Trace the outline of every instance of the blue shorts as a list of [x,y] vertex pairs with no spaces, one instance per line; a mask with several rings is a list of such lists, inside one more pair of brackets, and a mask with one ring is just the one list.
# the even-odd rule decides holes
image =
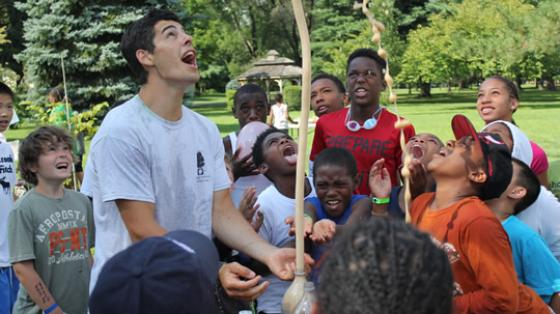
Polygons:
[[13,271],[12,267],[0,267],[0,314],[9,314],[12,312],[12,308],[16,300],[17,295],[19,288],[19,282]]

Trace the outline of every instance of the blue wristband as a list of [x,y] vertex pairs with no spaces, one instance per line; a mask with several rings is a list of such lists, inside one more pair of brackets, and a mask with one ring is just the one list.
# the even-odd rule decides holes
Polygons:
[[48,314],[55,310],[58,306],[58,304],[56,303],[54,303],[46,309],[44,310],[44,314]]

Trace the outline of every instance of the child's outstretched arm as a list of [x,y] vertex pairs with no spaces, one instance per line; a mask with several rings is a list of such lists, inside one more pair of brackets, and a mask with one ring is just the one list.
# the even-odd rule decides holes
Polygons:
[[330,220],[326,219],[321,220],[315,223],[313,227],[313,234],[311,238],[316,244],[321,244],[330,241],[336,233],[344,232],[342,231],[355,223],[371,217],[372,206],[369,196],[356,202],[352,207],[352,211],[346,223],[342,225],[340,224],[336,224]]
[[[373,197],[382,200],[386,200],[390,197],[391,189],[391,181],[389,173],[385,165],[385,161],[382,157],[373,164],[370,170],[368,181],[371,193]],[[376,216],[386,216],[388,213],[388,202],[372,202],[372,214]]]
[[33,260],[24,261],[13,263],[13,268],[16,275],[23,286],[25,287],[34,303],[36,303],[41,308],[44,313],[59,314],[65,313],[63,311],[56,303],[48,288],[35,270]]
[[[307,237],[312,234],[313,230],[313,226],[316,220],[316,209],[311,203],[306,201],[304,204],[304,237]],[[291,236],[295,235],[295,216],[288,216],[285,221],[286,224],[290,225],[289,234]]]

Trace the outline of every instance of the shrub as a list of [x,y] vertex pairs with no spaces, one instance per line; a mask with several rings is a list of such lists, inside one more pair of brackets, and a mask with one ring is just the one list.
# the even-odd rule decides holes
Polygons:
[[290,111],[297,110],[299,110],[301,106],[301,92],[302,94],[301,86],[297,86],[296,85],[292,86],[286,86],[283,90],[284,102],[288,104],[289,108]]
[[236,92],[236,90],[234,89],[226,89],[226,94],[225,92],[226,100],[226,106],[229,111],[232,111],[234,103],[234,96]]

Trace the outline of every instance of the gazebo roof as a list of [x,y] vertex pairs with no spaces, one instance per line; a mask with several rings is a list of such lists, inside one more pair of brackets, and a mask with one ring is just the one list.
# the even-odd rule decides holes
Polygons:
[[260,59],[254,63],[254,66],[237,77],[237,78],[240,81],[274,79],[289,79],[300,78],[302,74],[302,70],[301,67],[296,66],[294,61],[288,58],[280,57],[278,52],[274,50],[270,50],[265,58]]

